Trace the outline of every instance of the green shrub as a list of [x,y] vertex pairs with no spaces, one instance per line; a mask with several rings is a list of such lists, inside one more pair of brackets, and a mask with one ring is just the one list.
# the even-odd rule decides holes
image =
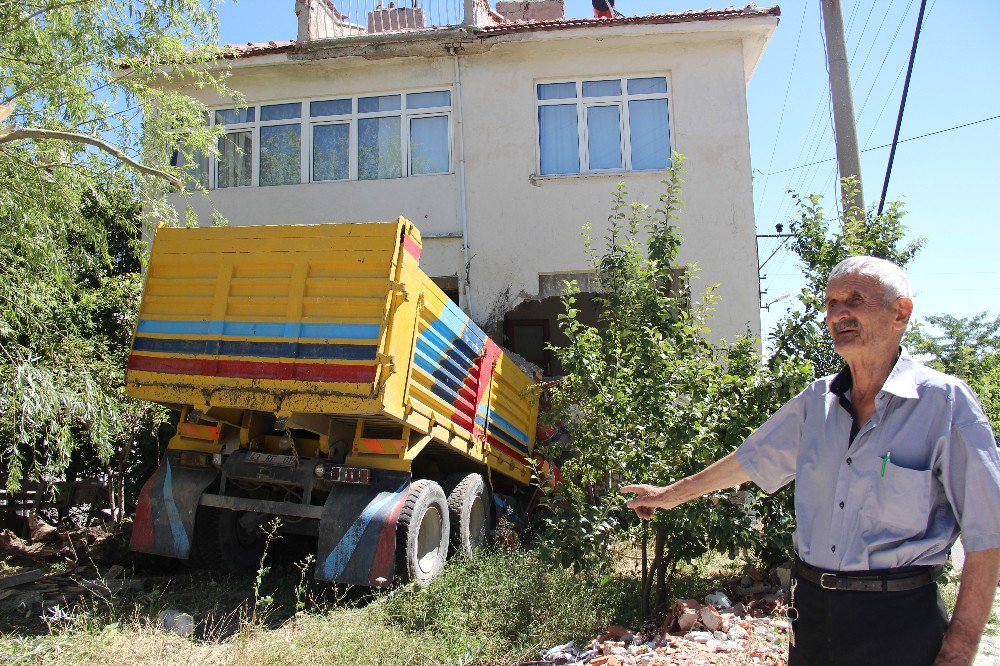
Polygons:
[[551,646],[568,640],[585,641],[614,622],[635,620],[635,611],[628,606],[635,598],[635,584],[609,577],[602,580],[578,574],[540,557],[536,552],[503,550],[449,564],[441,576],[424,589],[405,588],[385,596],[375,607],[391,622],[408,630],[451,641],[464,640],[474,653],[487,660],[503,656],[524,654],[540,646]]

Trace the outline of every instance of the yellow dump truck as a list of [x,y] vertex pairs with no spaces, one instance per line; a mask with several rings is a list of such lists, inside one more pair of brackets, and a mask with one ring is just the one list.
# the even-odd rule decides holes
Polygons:
[[126,373],[128,395],[170,406],[180,412],[179,425],[158,468],[140,492],[131,549],[233,569],[257,567],[263,547],[261,525],[279,517],[281,531],[317,537],[315,579],[373,586],[388,586],[396,577],[425,583],[442,569],[448,551],[471,551],[484,543],[495,517],[529,502],[538,406],[529,388],[538,378],[529,376],[419,269],[422,239],[414,224],[402,218],[390,223],[336,224],[157,229]]

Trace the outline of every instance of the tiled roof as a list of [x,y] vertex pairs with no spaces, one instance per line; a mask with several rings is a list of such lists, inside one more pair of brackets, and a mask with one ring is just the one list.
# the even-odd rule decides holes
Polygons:
[[293,51],[297,43],[293,40],[286,41],[254,42],[249,42],[245,44],[229,44],[225,45],[224,50],[232,57],[238,57],[254,55],[261,55]]
[[612,19],[580,18],[542,21],[523,21],[480,27],[480,32],[488,34],[566,29],[589,27],[602,27],[635,24],[662,24],[733,19],[762,16],[780,16],[780,8],[776,6],[758,8],[752,4],[740,8],[728,7],[721,9],[690,10],[630,17],[619,17]]
[[[609,19],[579,18],[539,21],[522,21],[486,26],[475,30],[477,34],[492,35],[518,32],[541,31],[580,28],[594,28],[638,24],[666,24],[705,21],[730,20],[751,17],[772,16],[777,17],[781,15],[779,6],[761,7],[751,4],[739,8],[731,6],[719,9],[691,10]],[[229,57],[243,57],[290,52],[295,50],[298,46],[294,40],[225,45]],[[440,28],[431,28],[427,30],[440,30]]]

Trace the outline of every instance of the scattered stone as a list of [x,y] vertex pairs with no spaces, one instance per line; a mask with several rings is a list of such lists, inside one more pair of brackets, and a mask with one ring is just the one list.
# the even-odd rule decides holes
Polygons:
[[790,631],[791,627],[791,623],[786,619],[779,618],[770,620],[769,625],[776,628],[787,631]]
[[712,634],[708,632],[704,631],[692,631],[687,633],[684,637],[685,639],[696,642],[705,644],[712,638]]
[[727,635],[729,639],[734,640],[744,639],[748,637],[749,633],[742,626],[738,624],[734,624],[728,631]]
[[157,618],[157,624],[163,630],[186,638],[192,635],[194,627],[194,622],[191,615],[172,609],[168,609],[160,613]]
[[715,593],[707,595],[705,599],[705,603],[719,609],[730,608],[734,605],[729,598],[722,590],[717,590]]
[[677,619],[677,623],[679,627],[680,631],[689,631],[698,623],[699,619],[698,611],[691,609],[686,609]]
[[792,564],[790,562],[780,566],[775,569],[775,574],[782,588],[786,589],[790,586]]
[[724,621],[721,615],[711,606],[704,606],[700,612],[700,619],[705,628],[712,632],[717,631],[721,628]]

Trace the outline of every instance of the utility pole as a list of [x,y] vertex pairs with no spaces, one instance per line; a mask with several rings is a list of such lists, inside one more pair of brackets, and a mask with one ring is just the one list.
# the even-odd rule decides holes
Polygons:
[[[864,205],[859,154],[852,93],[840,0],[821,0],[821,4],[825,34],[829,76],[834,114],[834,126],[836,138],[836,150],[840,180],[842,205],[845,211],[855,208],[863,213],[865,209]],[[843,182],[843,178],[852,176],[857,179],[857,192],[846,191]]]

